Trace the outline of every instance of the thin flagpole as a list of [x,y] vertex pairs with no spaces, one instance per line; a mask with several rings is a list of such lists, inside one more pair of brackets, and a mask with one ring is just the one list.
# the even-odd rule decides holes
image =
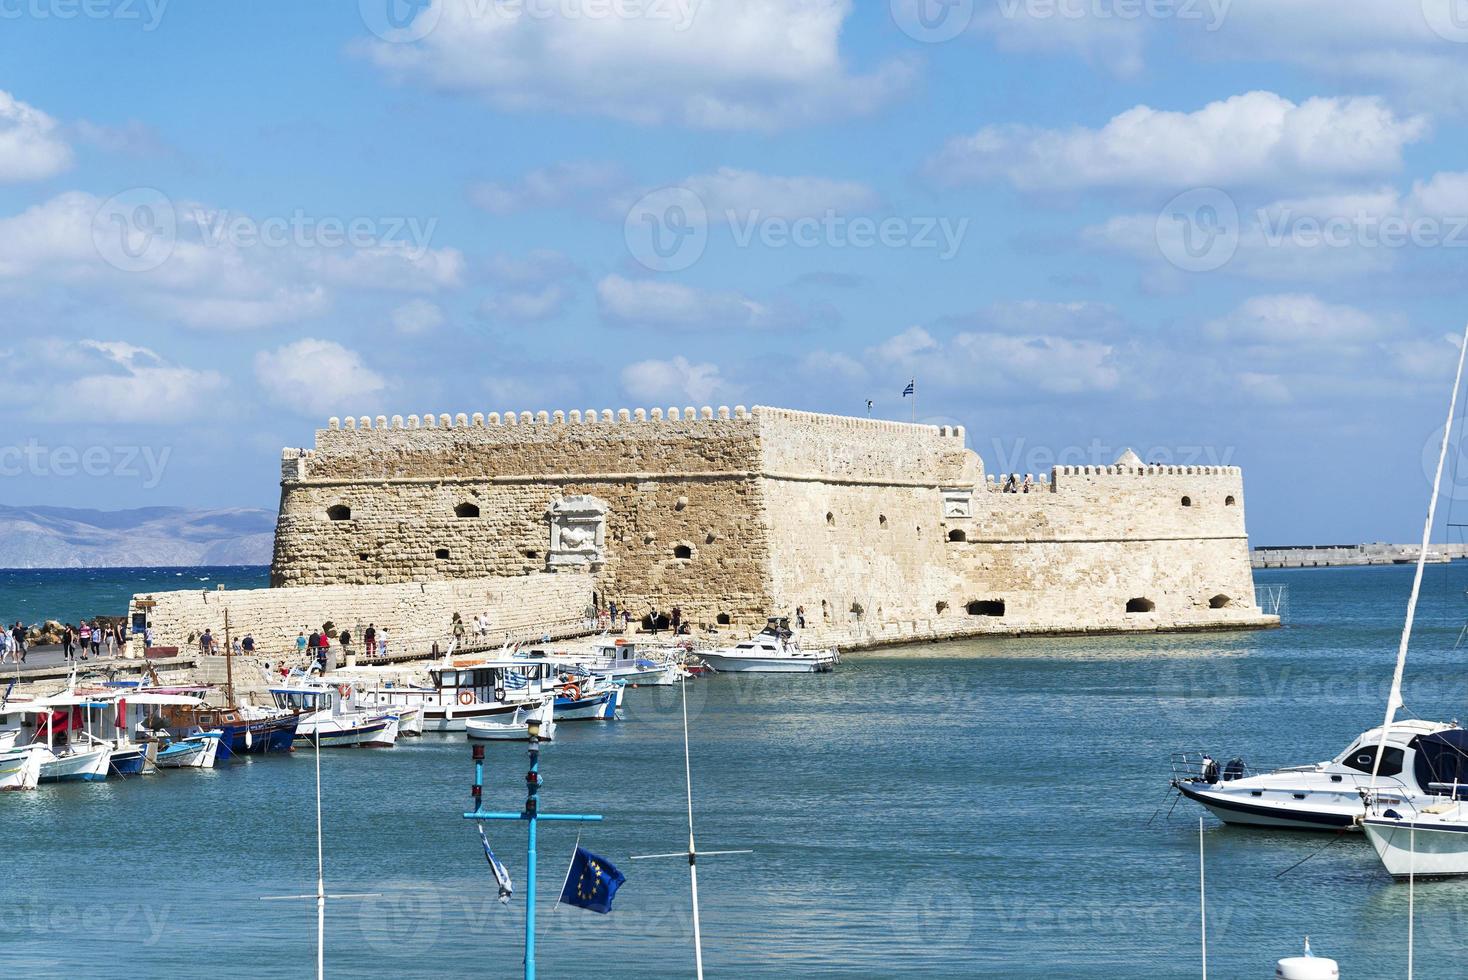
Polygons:
[[1203,818],[1199,817],[1199,860],[1200,882],[1200,919],[1202,962],[1202,974],[1203,980],[1207,980],[1207,939],[1206,916],[1206,877],[1204,855],[1204,831]]
[[687,811],[689,831],[689,852],[688,856],[690,871],[696,966],[696,975],[699,980],[703,980],[703,961],[701,943],[701,930],[699,900],[696,867],[696,848],[695,844],[692,803],[691,760],[686,695],[687,676],[680,678],[682,701],[683,729],[685,748],[685,771],[687,791]]
[[1465,362],[1468,357],[1468,327],[1465,327],[1455,381],[1442,440],[1423,536],[1390,692],[1376,757],[1373,762],[1369,792],[1374,793],[1381,761],[1389,732],[1397,711],[1403,704],[1401,691],[1405,664],[1426,564],[1445,464],[1451,437],[1459,391],[1462,385]]
[[322,834],[322,817],[320,751],[321,732],[318,727],[315,740],[316,815],[317,844],[318,854],[318,878],[317,901],[318,920],[317,925],[317,980],[324,980],[324,946],[326,897],[324,889],[324,864]]
[[1410,828],[1409,847],[1409,923],[1407,980],[1412,980],[1414,967],[1415,909],[1415,824]]

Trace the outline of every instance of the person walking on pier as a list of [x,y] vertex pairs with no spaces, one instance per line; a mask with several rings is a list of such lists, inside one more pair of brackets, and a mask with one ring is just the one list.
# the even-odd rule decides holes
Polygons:
[[88,660],[92,633],[90,625],[87,621],[83,620],[79,626],[78,635],[80,650],[80,659],[84,661]]
[[[0,630],[0,664],[2,664],[10,657],[11,651],[11,638],[8,630]],[[17,664],[20,662],[17,655],[15,661]]]
[[12,631],[12,643],[13,651],[18,653],[19,658],[18,663],[24,663],[27,658],[27,634],[26,629],[22,623],[17,621]]
[[69,624],[65,624],[61,633],[62,649],[64,660],[69,663],[74,661],[75,645],[75,635],[73,627]]
[[377,647],[380,657],[385,660],[389,657],[389,638],[387,629],[384,628],[377,633]]

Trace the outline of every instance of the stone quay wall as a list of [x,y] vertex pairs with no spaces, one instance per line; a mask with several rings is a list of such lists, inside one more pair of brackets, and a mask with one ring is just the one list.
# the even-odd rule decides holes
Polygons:
[[[491,640],[535,639],[548,632],[557,637],[580,634],[587,629],[585,612],[594,584],[585,572],[384,585],[323,585],[286,589],[269,589],[165,592],[134,596],[129,613],[145,612],[153,629],[155,645],[191,651],[206,628],[223,644],[227,610],[231,637],[254,636],[259,657],[274,658],[296,653],[296,638],[329,622],[352,633],[356,653],[364,652],[363,631],[370,624],[388,631],[392,655],[412,650],[426,657],[436,642],[445,651],[452,640],[452,615],[459,613],[469,633],[475,632],[474,617],[489,614]],[[139,601],[155,603],[150,608]]]
[[[1274,625],[1257,607],[1250,573],[1241,472],[1235,467],[1147,467],[1130,454],[1111,467],[1062,467],[1032,479],[1030,493],[1006,493],[967,446],[962,428],[737,407],[407,417],[331,421],[310,450],[286,450],[272,583],[284,587],[435,582],[533,575],[577,567],[590,574],[597,601],[615,600],[637,613],[679,605],[696,625],[741,633],[803,605],[813,640],[846,645],[983,634],[1225,628]],[[585,509],[583,528],[558,525],[561,507]]]

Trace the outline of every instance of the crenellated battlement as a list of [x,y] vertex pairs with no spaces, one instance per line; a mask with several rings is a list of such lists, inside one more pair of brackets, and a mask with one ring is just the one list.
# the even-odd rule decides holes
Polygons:
[[587,409],[490,412],[469,414],[427,413],[416,415],[330,417],[324,431],[443,430],[472,428],[567,425],[619,425],[666,422],[699,422],[759,420],[797,422],[801,424],[873,432],[884,431],[905,434],[920,433],[961,440],[965,438],[965,427],[911,423],[889,420],[853,417],[758,406],[751,409],[739,406],[719,406],[619,409]]
[[1057,466],[1052,469],[1053,476],[1082,476],[1095,477],[1118,476],[1215,476],[1238,477],[1242,475],[1242,468],[1233,466],[1185,466],[1148,464],[1141,466]]

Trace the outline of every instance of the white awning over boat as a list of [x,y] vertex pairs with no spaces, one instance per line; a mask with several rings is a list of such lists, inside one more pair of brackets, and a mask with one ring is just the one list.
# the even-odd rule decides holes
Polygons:
[[126,694],[119,698],[128,705],[175,705],[197,707],[203,707],[207,705],[203,699],[184,695],[146,692],[135,694]]

